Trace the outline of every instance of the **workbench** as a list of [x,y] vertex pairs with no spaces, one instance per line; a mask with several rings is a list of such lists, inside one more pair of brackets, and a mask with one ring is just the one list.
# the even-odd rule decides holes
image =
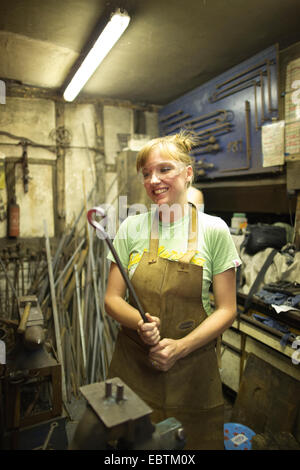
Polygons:
[[[267,306],[258,300],[254,300],[253,304],[253,308],[250,308],[247,314],[243,314],[243,305],[245,298],[242,294],[238,294],[238,316],[230,328],[223,333],[222,337],[221,356],[222,354],[221,374],[222,382],[233,391],[238,393],[240,383],[247,359],[248,355],[252,353],[259,357],[278,369],[299,381],[300,381],[300,362],[293,360],[296,350],[293,346],[293,341],[290,339],[284,347],[279,343],[284,335],[277,330],[267,326],[252,318],[253,313],[258,315],[272,317],[278,321],[283,321],[280,317]],[[296,336],[300,336],[300,326],[299,319],[291,313],[285,316],[285,324],[291,332]]]

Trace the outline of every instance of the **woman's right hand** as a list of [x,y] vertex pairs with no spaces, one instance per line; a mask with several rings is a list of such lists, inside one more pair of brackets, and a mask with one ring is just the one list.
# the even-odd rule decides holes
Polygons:
[[148,313],[146,313],[146,316],[148,320],[149,321],[145,323],[142,319],[138,322],[137,331],[139,335],[143,341],[145,343],[152,346],[156,345],[160,340],[160,334],[159,330],[160,326],[160,320],[158,317],[152,316]]

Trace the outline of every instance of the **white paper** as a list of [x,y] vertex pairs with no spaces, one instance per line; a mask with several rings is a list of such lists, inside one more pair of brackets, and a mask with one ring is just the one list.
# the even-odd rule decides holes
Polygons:
[[272,304],[271,306],[275,309],[276,313],[286,312],[291,310],[300,312],[300,310],[294,307],[286,305],[278,305]]
[[262,127],[262,143],[263,163],[263,167],[266,167],[284,164],[284,121],[279,121]]

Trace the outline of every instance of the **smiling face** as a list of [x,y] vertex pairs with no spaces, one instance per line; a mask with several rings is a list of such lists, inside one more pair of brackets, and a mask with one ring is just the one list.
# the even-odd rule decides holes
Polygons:
[[159,205],[166,204],[170,206],[174,204],[179,204],[183,207],[187,202],[187,188],[188,184],[191,180],[193,172],[191,165],[187,166],[181,162],[167,157],[161,154],[159,147],[156,147],[151,150],[145,163],[141,170],[141,174],[144,180],[144,186],[148,196],[154,203]]

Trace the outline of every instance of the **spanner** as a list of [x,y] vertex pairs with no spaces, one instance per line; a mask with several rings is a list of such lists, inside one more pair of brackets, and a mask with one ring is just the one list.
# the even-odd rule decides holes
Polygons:
[[49,444],[51,438],[55,428],[58,427],[58,422],[52,422],[50,426],[50,428],[47,435],[43,445],[36,448],[33,450],[47,450],[47,448]]

